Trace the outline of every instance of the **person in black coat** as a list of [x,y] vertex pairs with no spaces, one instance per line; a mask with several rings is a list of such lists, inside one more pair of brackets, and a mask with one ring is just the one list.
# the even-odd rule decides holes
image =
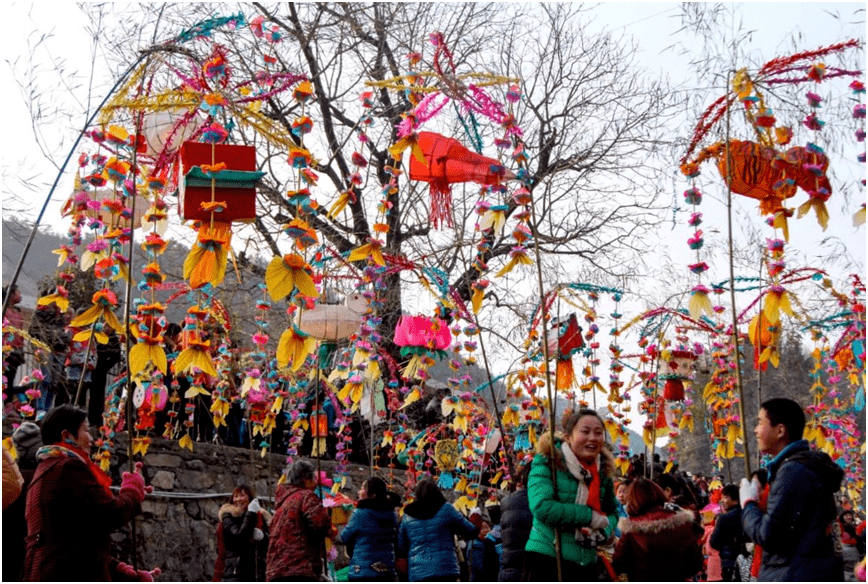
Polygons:
[[91,374],[90,393],[88,405],[88,420],[91,425],[98,427],[103,424],[103,416],[105,405],[105,392],[110,370],[122,360],[122,353],[119,335],[112,329],[106,327],[109,341],[105,344],[97,344],[95,348],[97,359],[96,367]]
[[525,545],[528,539],[532,528],[533,518],[529,505],[526,487],[531,464],[526,464],[519,473],[517,490],[505,497],[501,503],[501,527],[502,549],[499,581],[505,582],[512,581],[521,581],[523,576],[525,560]]
[[217,554],[223,557],[218,559],[218,565],[215,569],[215,580],[219,578],[226,582],[251,581],[260,581],[264,579],[265,559],[267,548],[266,524],[270,517],[259,505],[250,488],[245,485],[240,485],[233,491],[231,503],[223,505],[219,512],[221,523],[218,535],[222,548]]
[[723,582],[739,581],[736,559],[740,555],[747,555],[745,545],[747,539],[744,533],[741,522],[742,510],[739,503],[739,488],[733,484],[728,484],[722,490],[721,505],[725,512],[719,516],[709,541],[711,547],[720,553]]

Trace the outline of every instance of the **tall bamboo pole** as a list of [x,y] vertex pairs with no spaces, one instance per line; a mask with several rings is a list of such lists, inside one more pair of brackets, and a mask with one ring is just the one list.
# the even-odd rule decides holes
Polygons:
[[[541,263],[538,239],[537,218],[534,204],[531,204],[532,228],[540,301],[542,331],[540,339],[543,354],[546,390],[549,404],[549,432],[552,449],[549,461],[554,497],[558,499],[557,482],[556,455],[554,448],[556,417],[556,395],[553,395],[551,384],[551,376],[549,370],[549,355],[547,339],[547,328],[548,322]],[[555,526],[555,553],[558,579],[559,583],[563,581],[561,541],[560,538],[560,529]]]
[[[726,161],[727,209],[728,237],[731,307],[732,325],[732,341],[734,350],[733,359],[736,376],[736,380],[739,397],[739,406],[740,422],[744,452],[745,476],[750,478],[751,470],[747,430],[745,416],[744,402],[738,333],[738,320],[736,307],[735,290],[734,260],[732,214],[732,204],[733,198],[731,186],[733,172],[732,168],[733,164],[732,154],[730,146],[731,110],[727,107],[726,130]],[[730,89],[732,70],[727,75],[727,92]]]

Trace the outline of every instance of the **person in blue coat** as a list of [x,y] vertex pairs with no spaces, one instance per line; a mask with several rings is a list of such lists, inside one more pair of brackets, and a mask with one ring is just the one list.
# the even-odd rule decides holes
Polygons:
[[356,509],[351,516],[339,539],[346,547],[350,558],[348,577],[348,581],[396,581],[395,558],[395,544],[397,536],[398,521],[395,510],[400,504],[400,498],[397,494],[387,490],[385,482],[377,477],[371,477],[362,484]]
[[417,484],[414,493],[415,500],[404,508],[404,516],[399,529],[398,543],[396,552],[399,558],[406,559],[409,581],[456,581],[460,574],[454,539],[455,535],[470,541],[478,535],[479,530],[450,504],[445,499],[435,483],[429,479],[424,479]]
[[810,449],[808,442],[802,439],[806,416],[798,403],[784,397],[765,401],[761,406],[755,431],[759,450],[774,457],[767,465],[770,487],[765,512],[758,505],[760,485],[757,478],[750,482],[742,478],[740,493],[742,512],[742,525],[747,536],[756,544],[762,546],[762,564],[758,580],[763,581],[844,581],[842,558],[837,554],[833,531],[836,514],[834,495],[840,488],[844,472],[826,453]]

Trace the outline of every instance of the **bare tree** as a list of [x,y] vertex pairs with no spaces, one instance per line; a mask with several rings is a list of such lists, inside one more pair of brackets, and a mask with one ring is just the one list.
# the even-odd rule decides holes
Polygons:
[[[658,196],[665,189],[660,158],[671,145],[664,124],[675,112],[672,94],[663,82],[646,80],[631,60],[635,47],[610,35],[589,35],[585,30],[587,7],[558,5],[528,8],[486,4],[253,4],[253,8],[283,39],[265,48],[237,32],[214,38],[229,49],[233,67],[249,76],[255,75],[265,50],[285,69],[308,75],[315,89],[315,101],[304,110],[315,122],[315,132],[304,142],[314,153],[321,180],[315,192],[323,207],[348,188],[353,192],[348,215],[333,220],[323,212],[307,219],[338,253],[347,253],[368,238],[391,160],[388,149],[396,140],[396,126],[412,105],[403,93],[378,88],[368,140],[363,146],[354,137],[363,112],[358,98],[367,81],[384,81],[407,73],[407,52],[423,52],[425,67],[432,68],[426,34],[439,30],[452,51],[457,72],[482,71],[520,78],[524,97],[515,110],[529,156],[528,170],[537,216],[537,240],[549,283],[579,280],[619,285],[647,272],[641,252],[661,220]],[[392,207],[384,251],[445,273],[450,285],[467,301],[471,284],[483,274],[472,266],[479,234],[474,231],[476,188],[455,186],[454,230],[434,229],[429,222],[425,188],[405,181],[398,190],[385,196]],[[297,212],[283,195],[292,185],[283,150],[240,128],[239,140],[256,145],[269,179],[259,191],[261,213],[251,229],[241,231],[244,247],[239,256],[241,262],[282,253],[281,226]],[[216,12],[212,5],[139,6],[135,27],[121,38],[102,38],[109,59],[125,66],[135,58],[129,38],[138,39],[138,47],[165,53],[170,47],[151,43]],[[534,295],[531,274],[515,270],[490,288],[491,299],[517,316],[526,317]],[[386,274],[382,331],[392,330],[419,276]],[[289,96],[276,95],[263,104],[268,116],[288,129],[301,109]],[[490,236],[484,259],[492,268],[502,265],[512,246],[507,229],[502,236]],[[360,151],[370,162],[371,171],[362,187],[351,184],[353,151]],[[180,68],[187,59],[205,60],[201,44],[189,43],[181,51],[161,57]],[[469,142],[455,113],[437,120],[433,129]],[[479,134],[488,150],[496,129],[479,123]],[[522,325],[506,338],[517,341]],[[507,198],[509,217],[517,206]],[[250,4],[239,7],[252,18]]]

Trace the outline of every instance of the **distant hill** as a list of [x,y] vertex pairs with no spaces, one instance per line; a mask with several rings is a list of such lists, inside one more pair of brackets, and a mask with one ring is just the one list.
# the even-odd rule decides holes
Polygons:
[[[39,294],[39,282],[45,277],[54,273],[57,267],[58,256],[52,252],[66,242],[64,237],[40,228],[32,243],[18,279],[17,284],[22,294],[22,307],[33,309]],[[11,280],[32,229],[32,224],[4,218],[2,222],[2,278],[4,287]]]
[[[32,310],[39,296],[40,282],[54,275],[58,268],[58,256],[52,252],[67,242],[66,236],[53,233],[41,227],[30,248],[17,283],[22,293],[22,308]],[[261,277],[242,277],[243,283],[238,283],[233,267],[229,267],[225,281],[218,287],[216,298],[227,307],[228,311],[237,321],[232,325],[236,328],[250,328],[255,303],[250,298],[259,299],[263,293],[256,287]],[[32,224],[4,218],[2,224],[3,286],[10,281],[32,230]],[[169,282],[181,283],[184,260],[189,252],[189,248],[175,241],[170,241],[165,251],[160,257],[160,264]],[[180,322],[184,317],[187,307],[196,301],[184,294],[167,307],[166,317],[171,321]],[[133,272],[134,282],[139,280],[141,267],[146,263],[146,257],[139,245],[134,246]],[[164,302],[177,293],[175,289],[157,293],[157,301]],[[277,321],[283,320],[282,307],[276,306],[272,316]],[[120,295],[124,289],[123,282],[116,282],[114,290]],[[140,296],[140,292],[133,290],[133,298]],[[77,250],[80,255],[85,249],[81,245]]]

